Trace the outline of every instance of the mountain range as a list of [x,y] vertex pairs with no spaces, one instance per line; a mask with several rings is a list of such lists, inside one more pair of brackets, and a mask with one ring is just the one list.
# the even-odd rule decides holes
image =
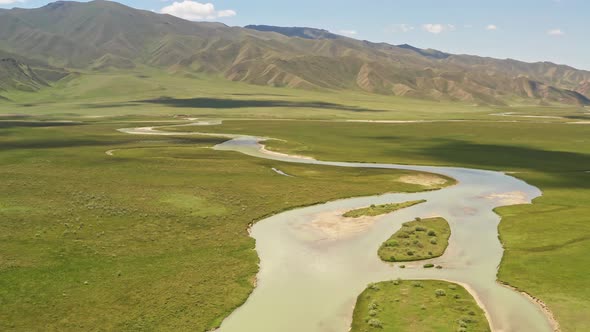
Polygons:
[[228,80],[262,85],[309,89],[360,90],[372,93],[438,100],[448,100],[479,104],[505,105],[514,102],[590,105],[590,72],[548,62],[528,63],[509,59],[504,60],[468,55],[456,55],[430,49],[422,49],[407,45],[393,45],[359,40],[312,28],[290,28],[258,25],[231,27],[218,23],[188,21],[173,16],[135,9],[110,1],[93,1],[85,3],[58,1],[40,8],[0,10],[0,91],[12,89],[35,91],[49,85],[73,72],[80,73],[115,70],[139,70],[150,67],[157,68],[173,73],[189,72],[220,76]]

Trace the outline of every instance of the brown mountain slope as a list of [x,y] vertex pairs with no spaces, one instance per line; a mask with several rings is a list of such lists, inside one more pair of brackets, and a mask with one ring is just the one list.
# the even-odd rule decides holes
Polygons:
[[37,9],[17,9],[0,11],[0,50],[32,56],[39,61],[48,61],[50,65],[93,70],[125,70],[146,65],[178,72],[198,72],[220,75],[230,80],[266,85],[311,89],[353,89],[374,93],[474,103],[504,104],[512,102],[590,104],[587,84],[590,80],[590,72],[550,63],[526,63],[513,60],[501,60],[463,55],[454,55],[434,50],[423,50],[407,45],[398,46],[357,40],[313,28],[284,28],[268,26],[230,27],[217,23],[197,23],[166,15],[135,9],[110,1],[93,1],[85,3],[58,1]]
[[581,83],[576,90],[579,93],[586,96],[590,96],[590,81],[586,81],[582,83]]
[[576,90],[582,82],[590,80],[590,71],[579,70],[565,65],[558,65],[548,62],[528,63],[510,59],[502,60],[474,56],[460,55],[452,55],[445,61],[464,66],[469,66],[470,68],[491,73],[502,73],[510,75],[526,76],[532,80],[541,82],[558,87]]

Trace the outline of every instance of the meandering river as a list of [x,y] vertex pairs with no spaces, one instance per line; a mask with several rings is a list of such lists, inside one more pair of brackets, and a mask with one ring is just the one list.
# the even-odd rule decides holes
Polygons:
[[[445,175],[458,180],[457,185],[436,191],[406,194],[400,193],[338,200],[324,204],[288,211],[260,221],[251,228],[251,236],[256,239],[256,249],[260,258],[257,286],[245,304],[233,312],[222,324],[219,332],[344,332],[349,330],[356,298],[369,283],[395,279],[439,279],[462,283],[474,295],[487,314],[493,331],[548,332],[553,330],[549,320],[540,307],[523,295],[496,282],[497,269],[502,257],[503,249],[498,239],[497,227],[500,219],[492,210],[499,206],[529,202],[542,193],[538,189],[504,173],[464,168],[319,161],[313,159],[267,152],[260,143],[265,138],[237,135],[221,135],[231,139],[214,147],[216,150],[235,151],[256,157],[296,163],[352,167],[415,170]],[[443,269],[423,269],[424,261],[415,264],[407,263],[405,270],[382,262],[377,255],[378,247],[406,221],[429,216],[442,216],[448,220],[452,233],[445,255],[427,262],[443,266]],[[334,217],[334,211],[345,211],[370,205],[413,200],[424,199],[428,202],[378,218],[362,232],[329,236],[309,224]],[[197,133],[174,133],[146,127],[120,130],[130,134],[161,135],[193,135]]]

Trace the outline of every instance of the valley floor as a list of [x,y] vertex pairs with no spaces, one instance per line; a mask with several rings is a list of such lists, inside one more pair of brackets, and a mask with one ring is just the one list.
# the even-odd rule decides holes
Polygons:
[[[590,206],[590,126],[581,124],[589,119],[587,109],[525,106],[508,108],[480,107],[459,104],[426,102],[351,93],[307,92],[232,84],[207,79],[191,80],[152,73],[152,80],[124,74],[81,78],[35,94],[14,93],[8,96],[17,103],[0,102],[0,176],[3,180],[0,201],[0,330],[79,330],[100,327],[107,330],[207,330],[218,325],[225,316],[244,301],[252,289],[258,261],[246,229],[254,221],[286,209],[340,198],[394,191],[416,191],[428,188],[398,180],[413,173],[286,164],[208,149],[222,140],[214,137],[138,137],[116,132],[117,128],[171,124],[189,117],[224,119],[223,125],[207,128],[208,132],[249,134],[282,139],[267,142],[270,150],[335,160],[460,166],[504,171],[542,189],[544,195],[530,204],[496,209],[503,218],[498,230],[506,250],[497,278],[543,301],[555,315],[563,331],[580,331],[590,325],[590,290],[587,286],[590,269]],[[173,101],[137,102],[173,94]],[[384,123],[346,121],[351,120],[390,120]],[[200,130],[194,127],[177,127],[173,130]],[[278,175],[273,168],[293,176]]]

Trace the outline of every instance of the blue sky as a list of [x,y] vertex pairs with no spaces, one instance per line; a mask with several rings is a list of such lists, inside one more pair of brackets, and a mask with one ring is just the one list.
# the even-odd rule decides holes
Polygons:
[[[590,70],[590,18],[590,1],[586,0],[367,0],[300,0],[296,1],[258,0],[202,0],[198,1],[168,0],[121,0],[120,2],[130,6],[159,12],[163,11],[194,20],[220,21],[230,25],[264,24],[286,26],[308,26],[326,29],[360,39],[397,44],[406,43],[425,48],[433,48],[454,53],[462,53],[501,58],[513,58],[526,61],[540,61],[545,60]],[[0,7],[38,7],[50,2],[46,0],[0,0]]]

